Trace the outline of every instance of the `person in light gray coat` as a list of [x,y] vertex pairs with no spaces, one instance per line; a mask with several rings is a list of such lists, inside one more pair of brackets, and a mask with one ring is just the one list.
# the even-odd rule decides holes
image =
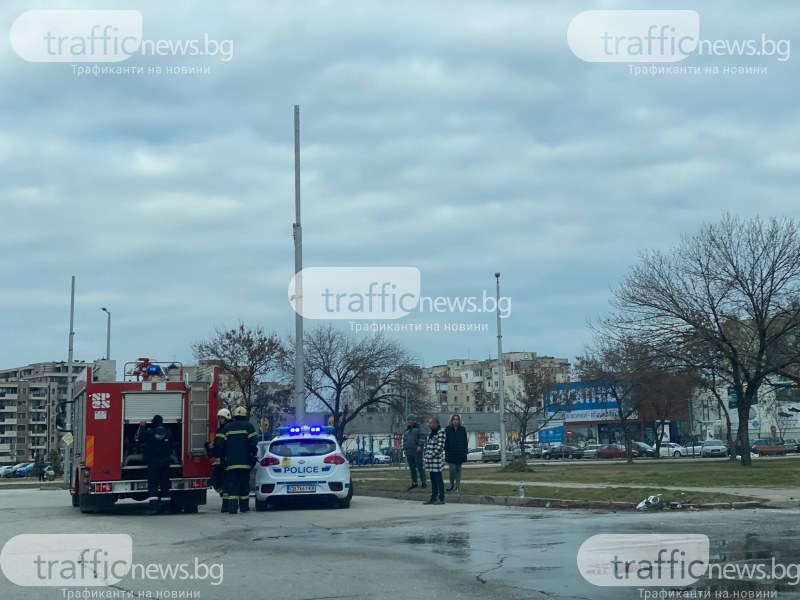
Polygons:
[[405,451],[411,477],[411,485],[406,489],[410,490],[418,487],[418,477],[422,488],[427,488],[426,476],[423,464],[423,452],[425,443],[426,433],[422,431],[414,415],[407,415],[407,427],[403,434],[403,450]]

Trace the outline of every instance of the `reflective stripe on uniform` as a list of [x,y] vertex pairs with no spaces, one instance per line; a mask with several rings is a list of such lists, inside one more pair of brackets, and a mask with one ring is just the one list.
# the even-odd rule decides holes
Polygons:
[[228,466],[227,466],[226,470],[241,469],[249,469],[253,468],[249,465],[230,465]]

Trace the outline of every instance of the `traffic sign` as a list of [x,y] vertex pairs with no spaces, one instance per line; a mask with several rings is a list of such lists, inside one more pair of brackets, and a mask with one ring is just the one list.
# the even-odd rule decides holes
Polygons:
[[772,425],[770,429],[772,433],[776,433],[777,431],[777,427],[774,425]]
[[74,438],[72,434],[68,432],[62,436],[62,440],[65,444],[69,445],[73,443]]

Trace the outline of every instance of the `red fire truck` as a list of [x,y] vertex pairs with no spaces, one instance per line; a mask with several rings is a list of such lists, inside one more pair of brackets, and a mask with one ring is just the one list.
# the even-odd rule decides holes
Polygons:
[[155,414],[161,415],[174,440],[170,473],[171,487],[170,512],[197,512],[199,505],[205,504],[212,464],[206,455],[204,444],[216,428],[216,415],[218,408],[219,375],[217,366],[184,366],[179,363],[163,363],[141,358],[135,362],[125,364],[123,381],[117,381],[113,360],[110,367],[93,371],[89,366],[75,379],[71,418],[73,443],[67,464],[73,505],[83,512],[93,512],[111,507],[118,499],[146,500],[147,496],[146,466],[143,462],[143,449],[134,437],[141,421],[150,422]]

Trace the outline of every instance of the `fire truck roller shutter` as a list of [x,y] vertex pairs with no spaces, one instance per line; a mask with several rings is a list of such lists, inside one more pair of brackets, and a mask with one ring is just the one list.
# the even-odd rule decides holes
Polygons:
[[148,392],[144,393],[124,393],[124,422],[129,423],[137,423],[143,419],[149,423],[154,415],[158,414],[162,416],[165,423],[177,423],[182,421],[183,394],[179,392],[171,393],[167,392],[159,393]]

